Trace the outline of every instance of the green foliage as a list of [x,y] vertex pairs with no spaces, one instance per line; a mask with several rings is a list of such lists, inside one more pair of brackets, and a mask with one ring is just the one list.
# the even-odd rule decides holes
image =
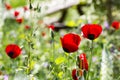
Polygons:
[[13,8],[22,7],[20,6],[25,6],[27,4],[27,0],[10,0],[10,3]]

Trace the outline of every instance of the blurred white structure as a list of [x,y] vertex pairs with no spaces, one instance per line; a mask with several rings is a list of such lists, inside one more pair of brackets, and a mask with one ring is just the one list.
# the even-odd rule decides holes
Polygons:
[[[79,0],[52,0],[44,1],[36,0],[36,1],[32,3],[32,7],[34,8],[38,8],[36,7],[40,8],[40,12],[37,13],[38,16],[42,16],[40,15],[44,16],[48,14],[50,14],[57,11],[61,10],[65,8],[67,8],[71,6],[79,4]],[[23,7],[19,7],[19,8],[9,10],[5,10],[3,14],[4,16],[4,18],[15,18],[14,15],[14,11],[19,11],[20,13],[21,14],[17,17],[25,17],[23,18],[28,19],[30,15],[30,10],[29,10],[25,12],[24,13],[24,8]],[[28,5],[27,7],[29,7]]]

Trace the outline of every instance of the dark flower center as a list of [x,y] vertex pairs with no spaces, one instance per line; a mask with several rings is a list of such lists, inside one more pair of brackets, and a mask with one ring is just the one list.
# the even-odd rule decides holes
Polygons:
[[68,49],[64,48],[63,49],[64,51],[68,53],[70,52]]
[[11,51],[7,54],[12,58],[13,58],[14,52]]
[[88,34],[88,39],[93,40],[94,40],[95,37],[94,34]]

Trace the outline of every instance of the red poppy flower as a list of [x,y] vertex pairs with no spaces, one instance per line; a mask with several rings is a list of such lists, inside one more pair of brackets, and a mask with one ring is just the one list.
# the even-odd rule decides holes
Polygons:
[[11,44],[7,45],[7,46],[5,50],[8,56],[13,59],[17,57],[21,54],[21,50],[19,46],[15,44]]
[[72,72],[72,76],[73,80],[78,80],[77,76],[76,73],[77,75],[77,70],[75,69],[73,69]]
[[24,11],[27,11],[29,9],[27,8],[29,7],[25,6],[23,7]]
[[88,71],[88,64],[87,60],[86,55],[87,54],[83,53],[79,55],[78,58],[78,66],[80,69]]
[[23,18],[18,18],[16,20],[18,23],[22,23],[23,22]]
[[25,28],[26,30],[30,29],[30,26],[26,25]]
[[16,18],[19,14],[19,12],[17,11],[16,12],[15,10],[14,15]]
[[119,29],[120,25],[120,22],[116,21],[112,22],[112,27],[116,29]]
[[65,35],[64,35],[62,39],[62,37],[60,38],[62,45],[64,51],[69,53],[74,52],[78,50],[78,47],[80,43],[81,39],[79,35],[73,33],[69,33]]
[[5,6],[7,10],[10,10],[12,8],[10,4],[5,3]]
[[96,24],[87,24],[85,25],[81,28],[81,29],[84,37],[89,39],[92,40],[97,39],[95,38],[99,37],[99,35],[100,35],[102,31],[102,27],[100,25]]
[[52,29],[54,31],[55,26],[53,25],[49,25],[48,28]]

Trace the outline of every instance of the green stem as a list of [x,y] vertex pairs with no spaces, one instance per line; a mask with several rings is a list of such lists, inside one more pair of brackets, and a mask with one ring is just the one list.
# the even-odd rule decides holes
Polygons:
[[54,52],[55,49],[54,38],[52,38],[52,50],[53,48],[52,57],[52,61],[54,61],[54,54],[55,50]]
[[89,65],[89,67],[88,74],[86,78],[86,80],[89,80],[89,76],[91,67],[92,59],[93,47],[93,39],[92,41],[90,51],[90,57],[89,62],[90,60]]
[[68,78],[70,73],[69,72],[69,56],[70,56],[68,52],[67,55],[68,53],[67,58],[67,73],[66,80]]
[[30,66],[31,68],[31,57],[30,53],[31,49],[30,51],[31,47],[29,46],[31,46],[30,43],[28,43],[29,47],[28,57],[27,62],[27,74],[29,74],[31,69]]
[[120,80],[120,76],[117,76],[119,77],[115,80]]

